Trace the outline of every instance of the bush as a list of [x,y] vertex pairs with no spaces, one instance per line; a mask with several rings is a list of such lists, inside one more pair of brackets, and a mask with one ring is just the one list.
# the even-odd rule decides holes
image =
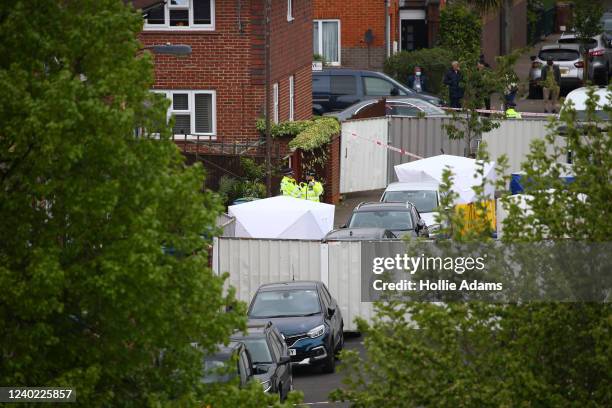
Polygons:
[[440,15],[440,23],[439,46],[450,51],[454,60],[467,59],[471,59],[476,60],[480,54],[482,24],[480,16],[478,13],[461,4],[456,4],[443,9]]
[[429,87],[428,92],[444,96],[445,92],[442,82],[445,71],[450,67],[450,64],[453,59],[452,53],[446,49],[440,48],[432,48],[413,51],[403,51],[392,56],[385,61],[384,72],[403,83],[406,83],[409,75],[413,72],[415,66],[420,66],[427,77]]

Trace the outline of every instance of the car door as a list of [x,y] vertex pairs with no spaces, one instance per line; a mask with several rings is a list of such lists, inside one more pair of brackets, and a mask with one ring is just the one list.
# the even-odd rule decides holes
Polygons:
[[329,323],[332,329],[333,334],[335,343],[334,348],[339,340],[340,342],[341,335],[340,330],[341,332],[342,319],[340,311],[335,301],[332,297],[324,284],[321,284],[320,288],[321,296],[327,315],[327,308],[330,308],[334,310],[333,314],[329,319]]
[[411,213],[412,213],[413,218],[413,222],[414,221],[413,225],[420,225],[419,231],[416,233],[420,236],[427,237],[429,237],[429,232],[425,222],[422,219],[417,209],[413,205]]
[[269,331],[266,335],[266,339],[269,348],[272,355],[272,358],[275,364],[275,371],[271,379],[274,385],[274,389],[277,391],[279,390],[280,380],[283,376],[283,371],[286,370],[285,365],[280,365],[281,349],[276,339],[275,340]]
[[312,78],[313,111],[314,114],[322,115],[323,113],[330,112],[332,109],[331,105],[330,74],[326,72],[319,73],[313,73]]
[[331,110],[336,111],[343,110],[360,101],[361,99],[358,93],[357,86],[357,80],[355,75],[351,73],[334,72],[330,77],[330,104]]
[[288,348],[285,342],[281,337],[279,332],[276,330],[272,330],[269,334],[269,341],[275,353],[278,351],[277,368],[277,378],[284,388],[283,393],[286,394],[289,390],[291,383],[292,383],[291,378],[292,377],[291,364],[280,364],[280,358],[284,356],[289,358]]

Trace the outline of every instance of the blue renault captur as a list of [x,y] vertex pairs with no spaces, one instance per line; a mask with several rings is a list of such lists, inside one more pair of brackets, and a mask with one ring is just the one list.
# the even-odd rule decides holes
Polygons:
[[300,365],[321,366],[324,373],[335,373],[335,362],[337,353],[342,349],[344,343],[343,332],[343,319],[338,305],[322,282],[314,281],[292,281],[287,282],[267,284],[260,286],[249,307],[248,315],[250,323],[272,321],[282,334],[288,347],[291,360],[294,365]]

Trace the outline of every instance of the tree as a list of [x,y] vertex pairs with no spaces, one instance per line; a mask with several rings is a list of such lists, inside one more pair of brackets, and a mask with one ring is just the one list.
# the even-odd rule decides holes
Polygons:
[[[371,325],[359,320],[359,326],[365,335],[366,358],[362,359],[354,352],[344,351],[342,355],[347,371],[346,388],[334,391],[333,399],[350,401],[355,407],[440,407],[581,406],[602,407],[612,405],[612,393],[609,386],[612,369],[612,308],[609,303],[531,303],[489,304],[481,302],[436,304],[392,300],[375,303],[376,315]],[[523,167],[530,184],[530,211],[522,210],[514,201],[503,199],[510,214],[505,222],[504,239],[509,244],[523,242],[532,244],[544,238],[581,243],[607,242],[612,231],[610,220],[612,193],[612,127],[595,114],[595,96],[591,90],[584,122],[578,123],[573,109],[564,109],[560,119],[552,122],[546,139],[534,142]],[[568,184],[559,180],[562,157],[572,151],[575,182]],[[442,218],[452,225],[457,223],[447,195],[441,202]],[[489,239],[484,235],[465,236],[456,228],[450,230],[452,242]],[[565,125],[565,143],[558,143],[558,125]],[[608,118],[612,115],[612,97],[604,107]],[[448,189],[451,173],[446,171],[444,185]]]
[[[119,0],[19,1],[0,4],[0,86],[3,90],[0,99],[0,284],[2,291],[0,302],[0,383],[17,386],[62,386],[75,388],[81,406],[157,406],[205,399],[201,385],[202,351],[190,345],[198,342],[204,352],[209,352],[237,328],[244,327],[244,305],[235,300],[232,289],[224,295],[224,276],[215,276],[207,265],[207,245],[201,234],[212,229],[221,205],[213,194],[203,190],[204,171],[199,164],[188,168],[170,138],[171,124],[166,124],[167,101],[150,93],[153,82],[152,59],[143,52],[136,36],[142,28],[142,16]],[[228,395],[240,395],[235,385],[223,388]],[[251,396],[254,400],[263,398],[260,387]],[[174,355],[159,365],[161,355]],[[144,129],[141,135],[134,132],[136,126]],[[174,256],[161,248],[174,248]]]
[[[573,27],[576,32],[578,40],[584,46],[583,56],[584,64],[583,77],[585,84],[588,80],[588,63],[589,65],[588,51],[589,51],[587,46],[594,36],[602,33],[602,28],[600,19],[603,13],[603,3],[596,1],[582,0],[574,1]],[[605,83],[607,86],[607,77]]]
[[439,45],[451,51],[455,59],[468,56],[468,58],[476,61],[480,53],[480,47],[482,24],[479,14],[474,12],[468,7],[461,3],[455,3],[446,7],[441,11],[440,18],[440,22]]

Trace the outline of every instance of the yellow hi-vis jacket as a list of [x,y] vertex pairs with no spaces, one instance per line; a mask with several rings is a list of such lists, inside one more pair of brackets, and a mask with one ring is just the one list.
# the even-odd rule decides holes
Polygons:
[[281,195],[294,197],[299,199],[301,194],[300,188],[294,178],[289,176],[284,176],[281,181],[280,185],[280,189]]
[[507,109],[505,113],[507,119],[508,118],[516,118],[518,119],[522,118],[521,114],[514,109],[514,108],[511,107]]
[[314,181],[310,183],[300,183],[301,191],[301,198],[309,200],[318,202],[320,201],[320,197],[323,193],[324,189],[322,184],[318,181]]

